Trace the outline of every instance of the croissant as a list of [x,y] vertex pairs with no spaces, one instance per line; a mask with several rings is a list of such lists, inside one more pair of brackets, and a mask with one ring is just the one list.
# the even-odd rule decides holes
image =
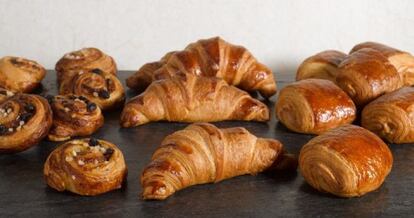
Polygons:
[[331,81],[322,79],[305,79],[290,84],[284,87],[280,92],[278,100],[275,106],[277,118],[288,128],[293,131],[301,133],[314,134],[320,134],[330,129],[346,124],[352,123],[356,115],[356,108],[353,102],[349,96]]
[[51,129],[49,132],[48,138],[53,141],[62,141],[67,140],[74,136],[87,136],[92,134],[96,131],[102,126],[104,122],[104,118],[100,109],[97,105],[89,100],[83,96],[71,95],[67,95],[63,96],[59,95],[55,97],[51,96],[47,99],[50,101],[51,107],[53,111],[53,124]]
[[164,139],[160,146],[153,154],[151,163],[146,166],[141,176],[141,183],[143,190],[143,198],[162,200],[168,197],[177,191],[193,185],[217,182],[240,175],[250,174],[254,175],[263,171],[270,167],[281,153],[283,145],[278,141],[273,139],[257,138],[242,127],[224,129],[220,129],[211,124],[205,123],[191,124],[183,130],[175,132]]
[[74,94],[86,97],[96,104],[103,110],[108,110],[116,108],[124,104],[125,98],[125,92],[123,87],[121,83],[116,76],[110,73],[105,72],[97,68],[98,69],[86,70],[81,70],[76,74],[72,74],[71,73],[72,77],[66,77],[62,80],[60,85],[59,92],[62,95]]
[[117,69],[116,64],[113,58],[107,55],[100,50],[96,48],[83,48],[83,49],[71,52],[64,55],[57,63],[55,68],[57,73],[57,76],[59,84],[63,81],[62,80],[68,77],[70,78],[78,74],[79,71],[84,70],[89,70],[98,69],[102,71],[116,75]]
[[405,87],[382,96],[368,104],[362,111],[361,123],[363,127],[368,129],[375,133],[381,137],[392,143],[410,143],[414,142],[414,87]]
[[27,94],[8,94],[0,91],[1,95],[7,94],[6,95],[0,105],[0,153],[16,153],[27,149],[39,143],[43,138],[47,136],[49,130],[52,124],[52,112],[48,103],[47,100],[40,96]]
[[92,196],[101,194],[113,190],[121,188],[122,185],[126,178],[127,170],[124,158],[122,152],[113,144],[103,140],[92,139],[87,139],[73,140],[65,143],[56,148],[49,156],[46,161],[44,167],[44,177],[48,185],[54,189],[61,192],[66,190],[81,195]]
[[121,125],[124,127],[131,127],[141,125],[153,121],[167,120],[168,121],[191,122],[209,122],[227,120],[246,120],[265,121],[269,120],[269,111],[266,105],[259,101],[253,98],[247,93],[227,84],[224,80],[216,78],[203,77],[188,74],[154,82],[150,85],[144,93],[131,99],[125,106],[121,115]]
[[352,53],[342,61],[338,68],[339,70],[336,79],[337,85],[343,89],[353,100],[357,106],[363,106],[381,95],[395,90],[402,87],[403,83],[402,79],[396,69],[388,60],[388,59],[379,52],[373,49],[365,48]]
[[302,147],[299,157],[299,168],[306,181],[314,188],[322,192],[327,192],[340,197],[352,197],[361,196],[380,187],[391,170],[393,162],[393,157],[387,145],[373,133],[363,128],[352,125],[346,125],[329,131],[310,140],[307,144]]
[[296,80],[300,80],[312,78],[325,79],[335,82],[336,80],[336,76],[338,72],[338,65],[345,59],[347,55],[342,52],[334,50],[327,50],[316,54],[306,59],[302,63],[298,68],[296,76]]
[[276,84],[271,70],[257,61],[247,49],[241,46],[237,46],[229,43],[218,37],[208,39],[200,40],[194,43],[189,44],[184,50],[180,51],[170,52],[159,61],[146,64],[142,67],[133,75],[126,80],[128,88],[143,91],[152,81],[173,76],[178,73],[186,73],[209,77],[216,77],[223,78],[228,84],[236,86],[248,92],[255,91],[259,91],[262,96],[268,98],[276,93]]
[[46,76],[46,70],[41,65],[34,61],[18,57],[13,57],[7,56],[0,59],[0,87],[16,92],[30,93],[31,92],[40,85],[41,80]]
[[388,60],[396,69],[400,74],[403,79],[405,85],[409,86],[414,85],[414,57],[410,53],[393,48],[386,45],[374,42],[366,42],[355,45],[350,52],[351,53],[357,51],[364,48],[371,48],[376,50],[382,53]]

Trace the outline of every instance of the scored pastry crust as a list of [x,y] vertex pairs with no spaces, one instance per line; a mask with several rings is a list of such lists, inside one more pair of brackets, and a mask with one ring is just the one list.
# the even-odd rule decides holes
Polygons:
[[352,125],[345,125],[331,130],[310,140],[307,144],[302,147],[299,157],[299,164],[300,170],[306,181],[314,188],[322,192],[327,192],[342,197],[355,197],[363,195],[379,188],[391,170],[393,162],[393,157],[387,145],[373,133],[363,128]]
[[50,154],[45,163],[44,168],[44,176],[46,181],[49,186],[58,191],[69,191],[81,195],[86,195],[91,196],[101,194],[113,190],[121,188],[127,174],[127,170],[122,152],[113,144],[103,140],[87,139],[81,139],[67,142],[59,146]]
[[121,115],[121,125],[124,127],[131,127],[141,125],[153,121],[158,121],[162,120],[184,122],[210,122],[226,120],[246,120],[265,121],[269,120],[269,111],[266,105],[255,99],[245,92],[227,84],[224,80],[216,78],[202,77],[188,74],[154,82],[147,89],[144,93],[131,99],[125,106]]
[[189,44],[183,51],[175,51],[167,53],[160,61],[148,63],[143,66],[133,75],[126,80],[128,88],[144,91],[146,87],[150,85],[152,81],[170,77],[178,73],[187,73],[202,76],[223,78],[228,84],[236,86],[248,92],[255,91],[259,91],[262,96],[268,98],[276,93],[276,85],[272,71],[262,64],[258,62],[248,50],[244,47],[231,44],[218,37],[205,39]]

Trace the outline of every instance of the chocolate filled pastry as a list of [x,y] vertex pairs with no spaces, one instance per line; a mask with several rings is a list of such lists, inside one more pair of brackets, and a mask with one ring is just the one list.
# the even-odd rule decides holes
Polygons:
[[1,95],[3,96],[3,100],[0,104],[0,153],[13,153],[25,150],[39,143],[43,138],[47,136],[49,130],[52,125],[52,112],[48,103],[47,100],[40,96],[27,94],[15,94],[11,96],[4,92],[0,91]]
[[59,146],[50,154],[45,163],[44,168],[44,176],[48,185],[54,189],[61,192],[66,190],[81,195],[92,196],[101,194],[113,190],[120,189],[127,175],[127,170],[124,158],[122,152],[113,144],[103,140],[92,139],[87,139],[73,140],[65,143]]
[[63,81],[62,80],[68,77],[70,78],[79,73],[79,71],[86,70],[100,69],[100,70],[111,74],[116,75],[117,71],[116,63],[112,57],[104,53],[100,50],[96,48],[83,48],[83,49],[71,52],[64,55],[57,63],[55,67],[59,84]]
[[223,78],[228,84],[236,86],[248,92],[259,91],[262,96],[268,98],[276,93],[276,84],[271,70],[257,61],[249,51],[244,47],[231,44],[218,37],[204,39],[188,45],[184,50],[167,53],[160,61],[148,63],[143,66],[133,75],[127,79],[127,86],[134,90],[144,91],[146,87],[150,85],[152,81],[170,77],[180,73],[187,73],[202,76]]
[[98,130],[104,123],[104,118],[99,107],[93,102],[83,96],[71,95],[59,95],[54,97],[49,95],[48,99],[53,111],[53,124],[48,136],[49,139],[53,141],[63,141],[75,136],[87,136],[92,134]]
[[125,100],[125,92],[123,87],[121,83],[116,76],[111,73],[105,72],[99,69],[93,69],[91,70],[81,70],[76,74],[72,74],[71,73],[72,77],[66,77],[62,80],[60,85],[59,92],[61,95],[65,95],[72,94],[86,97],[96,104],[103,110],[110,110],[122,106]]
[[308,58],[302,62],[297,71],[296,80],[300,80],[312,78],[325,79],[335,82],[336,80],[336,76],[338,72],[338,65],[344,60],[347,55],[342,52],[334,50],[327,50],[316,54]]
[[34,61],[18,57],[13,57],[7,56],[0,59],[0,87],[16,92],[30,93],[31,92],[40,85],[41,80],[45,77],[46,71],[44,67]]
[[372,131],[381,137],[392,143],[414,143],[414,87],[405,87],[382,96],[373,101],[363,108],[361,122],[363,127]]
[[202,77],[186,74],[168,79],[157,81],[151,84],[144,93],[131,99],[125,106],[121,115],[121,125],[124,127],[132,127],[144,124],[153,121],[158,121],[162,120],[182,122],[210,122],[227,120],[264,121],[269,120],[269,111],[266,105],[255,99],[245,92],[233,86],[228,85],[224,80],[218,78]]
[[141,184],[143,191],[143,199],[151,199],[162,200],[168,197],[177,191],[193,185],[209,183],[216,183],[234,177],[247,174],[255,175],[270,168],[276,161],[283,151],[283,145],[277,140],[256,137],[243,128],[239,127],[234,128],[220,129],[211,124],[205,123],[199,123],[190,125],[184,129],[173,133],[165,138],[152,156],[152,160],[144,169],[141,176]]
[[329,131],[310,140],[307,144],[302,147],[299,157],[299,164],[300,170],[306,181],[314,188],[322,192],[327,192],[340,197],[355,197],[363,195],[379,188],[391,170],[393,162],[392,154],[387,146],[381,139],[371,132],[363,128],[352,125],[346,125]]
[[393,48],[386,45],[374,42],[363,42],[354,46],[350,53],[357,51],[364,48],[369,48],[374,49],[382,53],[388,60],[396,69],[400,74],[403,79],[405,85],[410,86],[414,85],[414,57],[410,53]]
[[378,97],[384,94],[395,90],[403,86],[403,82],[401,77],[394,66],[390,63],[386,57],[376,50],[368,48],[364,48],[352,53],[344,59],[339,66],[339,70],[336,78],[336,82],[353,100],[357,106],[363,106]]
[[346,124],[352,123],[356,115],[356,108],[352,100],[347,94],[331,81],[322,79],[305,79],[289,84],[280,91],[279,97],[275,107],[276,109],[276,116],[286,127],[295,132],[311,134],[320,134],[330,129]]

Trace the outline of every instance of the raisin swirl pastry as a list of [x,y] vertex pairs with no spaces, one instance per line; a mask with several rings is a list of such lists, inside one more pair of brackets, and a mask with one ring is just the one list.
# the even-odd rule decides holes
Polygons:
[[46,71],[44,67],[34,61],[18,57],[13,57],[7,56],[0,59],[0,87],[16,92],[30,93],[36,88],[38,87],[41,81],[46,75]]
[[87,136],[92,134],[102,126],[104,122],[104,118],[99,107],[84,96],[71,95],[47,96],[53,112],[53,124],[48,136],[49,139],[53,141],[62,141],[67,140],[74,136]]
[[0,153],[13,153],[23,151],[40,142],[43,138],[47,136],[48,132],[52,125],[52,112],[48,103],[47,100],[40,96],[28,94],[16,94],[6,99],[0,104]]
[[87,139],[73,140],[65,143],[59,146],[50,154],[45,163],[44,168],[44,176],[48,185],[54,189],[61,192],[66,190],[80,195],[95,196],[113,190],[121,188],[127,174],[127,170],[124,158],[122,152],[112,143],[102,140],[91,139]]
[[72,77],[82,70],[86,70],[99,69],[102,71],[110,73],[116,76],[117,70],[116,63],[112,57],[104,53],[100,50],[96,48],[83,48],[83,49],[71,52],[64,55],[57,63],[55,68],[57,73],[58,81],[60,84],[64,78],[68,77]]
[[87,97],[89,99],[94,102],[103,110],[108,110],[116,108],[124,104],[125,98],[125,92],[123,87],[121,83],[115,75],[108,73],[97,68],[90,70],[81,70],[76,74],[72,74],[71,73],[72,77],[65,77],[62,81],[60,85],[59,92],[62,95],[73,94]]

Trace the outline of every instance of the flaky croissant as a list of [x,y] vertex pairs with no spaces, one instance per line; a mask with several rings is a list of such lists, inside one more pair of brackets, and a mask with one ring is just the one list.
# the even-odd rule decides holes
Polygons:
[[276,159],[281,154],[283,145],[278,141],[273,139],[257,138],[245,129],[240,127],[235,128],[221,129],[207,123],[200,123],[190,125],[183,130],[175,132],[165,138],[158,149],[154,152],[151,163],[146,166],[141,176],[141,183],[143,190],[143,198],[162,200],[168,197],[177,191],[193,185],[216,182],[237,176],[246,174],[250,174],[254,175],[263,171],[272,166]]
[[316,54],[308,58],[302,62],[297,71],[296,80],[300,80],[312,78],[325,79],[335,82],[336,80],[336,76],[338,72],[338,65],[344,60],[347,55],[342,52],[334,50],[327,50]]
[[61,192],[66,190],[81,195],[93,196],[104,193],[112,190],[121,188],[127,174],[127,170],[124,158],[122,152],[112,143],[102,140],[91,139],[72,140],[63,144],[58,147],[50,154],[45,163],[43,172],[47,184],[54,189]]
[[131,127],[141,125],[153,121],[158,121],[162,120],[184,122],[209,122],[227,120],[246,120],[265,121],[269,119],[269,111],[266,105],[255,99],[245,92],[227,84],[224,80],[216,78],[206,77],[201,77],[189,74],[177,76],[168,79],[157,81],[151,84],[144,93],[131,99],[125,106],[121,115],[121,125],[124,127]]
[[13,57],[7,56],[0,59],[0,87],[16,92],[30,93],[36,88],[38,87],[41,81],[46,75],[46,71],[44,67],[34,61],[18,57]]
[[352,123],[356,115],[356,108],[353,102],[349,96],[331,81],[322,79],[305,79],[290,84],[284,87],[280,92],[278,100],[275,107],[278,120],[282,122],[286,127],[295,132],[311,134],[320,134],[330,129],[346,124]]
[[47,136],[49,130],[52,124],[52,112],[48,103],[47,100],[40,96],[27,94],[16,94],[5,98],[0,104],[0,153],[13,153],[25,150],[39,143],[43,138]]
[[382,96],[373,101],[366,106],[364,108],[362,112],[361,123],[363,127],[368,129],[392,143],[410,143],[414,142],[414,87],[405,87]]
[[373,133],[363,128],[352,125],[346,125],[329,131],[310,140],[307,144],[302,147],[299,157],[299,164],[300,170],[305,179],[311,186],[320,191],[330,193],[342,197],[352,197],[361,196],[380,187],[391,170],[393,162],[393,157],[387,145]]
[[99,129],[104,124],[104,118],[99,107],[84,96],[70,95],[59,95],[54,97],[49,95],[48,99],[53,111],[53,124],[51,130],[49,131],[48,138],[53,141],[63,141],[75,136],[86,136],[90,135]]
[[386,45],[374,42],[366,42],[355,45],[350,52],[352,53],[361,49],[365,48],[369,48],[374,49],[382,53],[388,60],[396,69],[400,74],[403,79],[405,85],[409,86],[414,85],[414,57],[410,53],[393,48]]
[[340,63],[336,81],[337,85],[343,89],[353,100],[357,106],[363,106],[381,95],[395,90],[403,86],[402,78],[393,65],[389,62],[387,58],[378,51],[370,48],[364,48],[350,54]]
[[90,70],[81,70],[74,74],[69,74],[73,77],[65,76],[61,81],[59,91],[60,94],[63,95],[73,94],[87,97],[89,99],[93,102],[97,104],[102,110],[108,110],[116,108],[120,106],[124,103],[125,99],[125,91],[121,83],[116,76],[111,73],[107,73],[97,68]]
[[241,46],[237,46],[229,43],[218,37],[208,39],[200,40],[194,43],[189,44],[184,50],[180,51],[170,52],[159,61],[146,64],[142,67],[133,75],[127,79],[127,86],[133,89],[143,91],[152,81],[173,76],[177,73],[187,73],[201,76],[222,78],[231,85],[234,85],[246,91],[259,91],[263,97],[270,97],[276,93],[276,84],[271,70],[257,61],[247,49]]

